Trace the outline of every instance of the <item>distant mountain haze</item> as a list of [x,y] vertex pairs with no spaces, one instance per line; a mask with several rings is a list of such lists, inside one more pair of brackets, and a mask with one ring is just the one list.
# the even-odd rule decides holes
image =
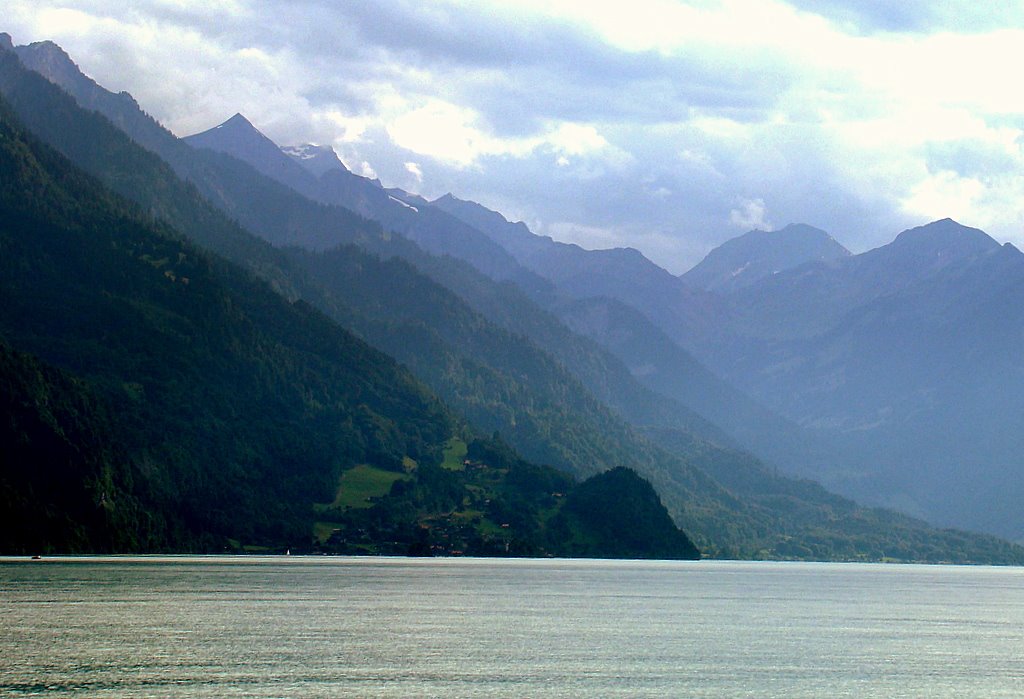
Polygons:
[[687,296],[687,288],[675,277],[632,248],[617,248],[602,250],[586,250],[577,245],[558,242],[549,237],[535,236],[523,223],[510,223],[502,216],[474,202],[460,200],[449,194],[431,203],[475,227],[511,253],[522,264],[552,282],[562,291],[575,298],[606,296],[644,307],[661,297],[674,298]]
[[[594,261],[601,265],[605,255],[612,255],[611,271],[619,278],[614,282],[620,289],[631,290],[630,279],[644,279],[644,271],[650,270],[657,274],[661,282],[679,288],[677,281],[673,277],[645,259],[636,251],[631,250],[613,251],[604,251],[591,255],[576,246],[556,245],[559,250],[569,250],[572,254],[579,253],[584,255],[583,259]],[[426,213],[431,211],[432,203],[420,197],[398,189],[387,189],[387,194],[391,201],[407,208],[414,213]],[[623,390],[622,385],[616,392],[606,393],[597,383],[589,383],[593,390],[597,391],[599,395],[606,395],[606,399],[621,410],[625,405],[640,406],[638,401],[626,398],[631,393],[636,394],[635,389],[630,388]],[[702,396],[707,395],[707,391],[691,391],[691,397],[696,395],[698,399],[683,404],[701,410],[706,402],[720,407],[723,400],[722,396],[736,394],[734,390],[721,385],[720,390],[712,390],[706,401],[701,401]],[[450,270],[448,275],[443,274],[435,278],[443,283],[452,284],[460,273],[458,270]],[[269,146],[264,149],[266,141],[260,136],[251,139],[254,151],[258,148],[272,155]],[[479,302],[481,297],[478,289],[466,293],[462,296],[471,304]],[[717,432],[701,426],[701,431],[706,435],[715,435],[713,439],[719,439]],[[639,417],[636,407],[626,408],[626,416]],[[489,212],[485,209],[471,202],[464,202],[469,207],[474,207],[485,215]],[[648,407],[640,412],[649,416],[659,411]],[[622,257],[628,264],[624,266],[616,263],[613,259]],[[214,129],[205,133],[217,136],[224,129]],[[536,237],[523,228],[526,239]],[[686,425],[694,424],[692,418],[683,418]],[[734,411],[725,411],[719,410],[719,414],[732,415]],[[252,162],[258,164],[261,159],[253,155]],[[492,216],[504,221],[499,214],[490,212]],[[587,277],[586,272],[578,273],[579,278]],[[231,139],[227,137],[220,140],[230,144]],[[750,430],[743,427],[738,432],[743,433]],[[568,365],[574,367],[579,366],[578,361]],[[639,271],[631,269],[631,265],[639,267]],[[677,395],[669,395],[670,399],[678,399]],[[546,346],[557,351],[556,347],[550,344]],[[607,378],[600,382],[607,385]],[[648,404],[651,404],[652,398],[647,398]],[[198,137],[190,137],[199,142]],[[559,269],[557,264],[552,266]],[[774,423],[780,422],[775,418]],[[455,273],[455,278],[450,274]],[[578,358],[579,354],[573,355]],[[530,330],[525,331],[530,334]]]
[[982,528],[1019,539],[1024,533],[1022,517],[1010,513],[1020,492],[1022,434],[1018,424],[1024,412],[1024,366],[1021,305],[1024,300],[1024,257],[1012,245],[1001,245],[982,232],[947,219],[902,232],[892,243],[867,252],[781,272],[731,294],[730,317],[695,351],[717,371],[784,416],[811,429],[833,444],[833,459],[803,473],[863,501],[896,506],[944,524]]
[[[666,291],[658,301],[642,299],[638,288],[658,288],[665,276],[631,269],[636,288],[624,292],[615,280],[627,277],[594,262],[575,261],[591,254],[535,235],[482,206],[447,195],[434,202],[486,231],[532,269],[546,275],[579,300],[554,309],[570,326],[609,347],[648,385],[704,413],[753,450],[791,472],[819,479],[841,492],[865,501],[897,507],[948,525],[973,526],[1016,538],[1024,536],[1024,518],[1010,513],[1020,471],[1011,456],[1021,445],[1014,422],[1023,413],[1013,397],[1024,392],[1017,384],[1022,350],[1007,338],[1021,335],[1010,309],[1018,307],[1016,248],[1000,245],[983,232],[946,219],[903,232],[892,243],[854,256],[823,231],[797,224],[771,233],[753,232],[721,246],[681,279],[713,294],[686,298]],[[710,383],[700,375],[724,377],[735,389]],[[629,257],[624,252],[611,267]]]
[[[682,282],[632,249],[590,251],[533,234],[524,223],[510,223],[499,213],[448,194],[433,202],[491,236],[529,267],[548,277],[572,298],[552,304],[548,308],[574,330],[597,341],[627,365],[635,377],[647,387],[686,406],[718,425],[738,444],[775,464],[787,464],[794,471],[803,471],[827,457],[828,447],[815,442],[815,436],[776,414],[713,373],[669,335],[668,329],[707,327],[724,313],[725,304],[717,295],[688,289]],[[676,323],[671,319],[693,313],[685,323]]]
[[791,338],[825,331],[848,311],[869,301],[901,290],[924,280],[949,265],[968,260],[999,247],[998,243],[981,231],[946,219],[900,233],[892,243],[857,255],[838,257],[827,263],[809,264],[763,279],[758,283],[739,289],[730,298],[730,311],[739,331],[774,338]]

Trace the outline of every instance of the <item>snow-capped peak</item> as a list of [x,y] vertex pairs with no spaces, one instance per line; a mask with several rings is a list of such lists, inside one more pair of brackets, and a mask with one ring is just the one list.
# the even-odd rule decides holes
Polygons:
[[281,151],[292,158],[317,177],[331,170],[337,170],[348,171],[331,146],[324,146],[312,144],[302,144],[304,145],[281,147]]

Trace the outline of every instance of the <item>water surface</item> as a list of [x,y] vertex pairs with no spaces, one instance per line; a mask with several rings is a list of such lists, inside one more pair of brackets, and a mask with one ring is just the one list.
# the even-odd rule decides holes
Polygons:
[[465,559],[149,557],[24,560],[0,559],[0,696],[164,697],[1011,697],[1024,691],[1024,568],[717,562],[637,562]]

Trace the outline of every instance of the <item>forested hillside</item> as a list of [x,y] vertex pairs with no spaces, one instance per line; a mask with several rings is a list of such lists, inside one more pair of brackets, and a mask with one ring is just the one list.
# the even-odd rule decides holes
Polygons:
[[60,157],[28,145],[5,118],[0,203],[3,209],[0,332],[12,345],[85,378],[118,418],[126,447],[141,458],[140,468],[159,465],[150,482],[153,499],[172,501],[181,523],[196,532],[237,531],[237,539],[297,539],[308,525],[301,503],[329,497],[341,467],[369,460],[396,465],[404,458],[439,460],[441,446],[454,430],[453,421],[436,399],[391,360],[333,325],[303,303],[292,304],[240,270],[197,251],[161,224],[144,222],[136,212],[70,168]]
[[[104,190],[56,154],[23,135],[0,104],[0,240],[4,253],[0,266],[0,338],[48,363],[0,346],[7,432],[2,477],[6,551],[101,551],[285,549],[326,550],[347,545],[345,538],[316,536],[333,525],[314,504],[335,502],[345,476],[359,468],[390,474],[427,498],[425,506],[384,519],[393,542],[431,541],[433,518],[462,508],[462,494],[445,504],[435,477],[453,436],[471,432],[404,369],[300,301],[290,302],[242,269],[195,249],[172,230]],[[557,502],[501,530],[489,533],[485,512],[467,521],[480,552],[491,552],[506,539],[536,554],[568,551],[545,528],[563,507]],[[520,471],[555,482],[571,503],[576,483],[568,476],[512,458],[504,468],[490,465],[494,508],[528,487]],[[583,538],[596,538],[595,554],[621,555],[621,545],[605,546],[605,535],[583,523],[574,528]],[[664,555],[694,556],[691,545],[663,551]],[[386,490],[370,496],[383,501],[401,495]],[[472,492],[468,483],[456,483],[456,493]]]

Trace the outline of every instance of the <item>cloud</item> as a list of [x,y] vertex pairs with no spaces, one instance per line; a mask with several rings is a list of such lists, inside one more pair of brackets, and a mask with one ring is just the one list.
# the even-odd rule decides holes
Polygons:
[[488,0],[333,2],[329,0],[137,0],[7,0],[4,22],[17,43],[54,38],[92,76],[112,90],[129,90],[147,110],[180,135],[200,131],[240,110],[278,143],[329,143],[354,170],[433,197],[450,191],[526,220],[543,232],[594,245],[634,245],[674,271],[683,271],[739,229],[803,221],[827,230],[854,251],[885,243],[903,228],[950,214],[1020,245],[1024,218],[1024,94],[1007,82],[1008,68],[1024,59],[1024,10],[1014,3],[763,0],[636,0],[626,5],[565,0],[522,0],[514,4]]
[[793,5],[801,10],[818,14],[852,32],[863,33],[898,32],[928,33],[942,31],[961,31],[982,32],[1022,23],[1024,10],[1017,2],[995,2],[979,3],[974,0],[945,0],[941,3],[930,0],[902,0],[896,3],[889,0],[793,0]]
[[399,114],[387,124],[386,129],[389,137],[396,146],[460,168],[471,166],[483,155],[504,154],[525,155],[532,151],[542,141],[538,138],[520,139],[502,139],[487,132],[478,125],[479,119],[475,111],[438,100],[430,100],[425,104]]
[[407,172],[411,174],[419,184],[423,184],[423,173],[420,165],[414,162],[407,162],[404,164]]
[[739,202],[737,208],[732,209],[729,213],[729,220],[731,224],[745,231],[753,229],[762,230],[772,230],[772,225],[766,217],[765,203],[762,198],[755,199],[744,199]]
[[378,175],[371,165],[366,161],[362,161],[356,171],[359,174],[370,179],[377,179]]

